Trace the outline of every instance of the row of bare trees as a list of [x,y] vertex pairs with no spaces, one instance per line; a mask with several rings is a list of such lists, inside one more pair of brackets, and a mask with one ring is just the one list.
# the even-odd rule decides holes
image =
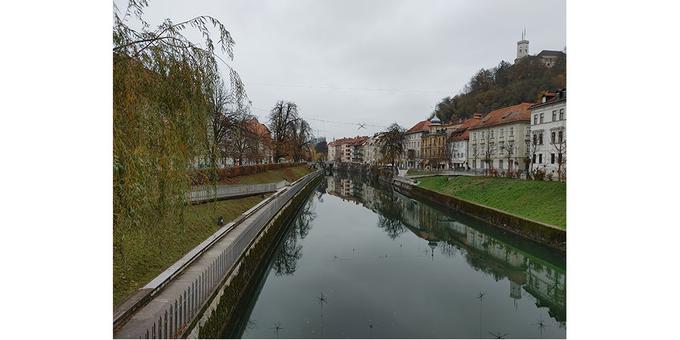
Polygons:
[[211,93],[211,114],[208,143],[209,157],[209,167],[217,167],[220,159],[222,164],[226,163],[228,159],[232,159],[234,164],[257,164],[271,161],[268,150],[270,149],[271,142],[269,136],[259,128],[259,123],[255,116],[250,113],[249,107],[238,102],[231,91],[227,92],[221,79],[215,78],[215,87]]

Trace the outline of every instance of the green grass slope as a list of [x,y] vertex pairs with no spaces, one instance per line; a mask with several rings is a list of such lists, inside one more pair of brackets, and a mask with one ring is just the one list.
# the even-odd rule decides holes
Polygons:
[[514,179],[483,177],[468,177],[464,176],[452,177],[439,176],[420,179],[420,187],[467,200],[504,211],[530,219],[549,224],[566,229],[566,184],[560,182],[538,181],[529,181]]

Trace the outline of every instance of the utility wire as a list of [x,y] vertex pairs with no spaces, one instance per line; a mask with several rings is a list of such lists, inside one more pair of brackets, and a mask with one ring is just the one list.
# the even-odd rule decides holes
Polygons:
[[[362,122],[354,122],[338,121],[323,119],[306,116],[302,118],[304,118],[308,120],[318,121],[320,122],[336,124],[341,124],[358,126],[367,127],[385,128],[388,126],[381,125]],[[265,112],[269,112],[269,110],[252,106],[251,107],[251,108],[263,111]]]
[[418,89],[375,88],[344,87],[326,86],[313,86],[305,85],[283,84],[259,83],[248,83],[247,86],[256,86],[273,87],[296,88],[319,89],[341,90],[358,91],[365,91],[388,92],[410,92],[431,93],[448,94],[450,95],[452,91],[448,90],[440,90]]

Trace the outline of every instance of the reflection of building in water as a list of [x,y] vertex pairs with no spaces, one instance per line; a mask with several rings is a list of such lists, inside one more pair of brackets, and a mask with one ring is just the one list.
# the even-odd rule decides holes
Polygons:
[[326,192],[331,193],[335,193],[336,191],[335,183],[336,183],[335,177],[331,176],[329,177],[327,177],[327,185]]
[[[464,250],[458,252],[464,254],[466,261],[475,268],[491,274],[498,280],[507,277],[510,282],[509,295],[512,299],[518,300],[522,298],[522,287],[535,298],[539,306],[549,308],[549,314],[558,321],[566,321],[566,276],[564,271],[547,262],[532,256],[483,232],[451,218],[435,209],[394,191],[376,189],[365,183],[346,179],[338,179],[330,176],[327,193],[362,204],[367,208],[377,212],[387,218],[395,218],[419,237],[428,241],[432,257],[436,248],[441,249],[442,253],[453,255],[457,253],[449,248],[454,247]],[[395,206],[397,215],[392,217]]]
[[498,279],[506,277],[510,280],[509,294],[511,298],[518,300],[522,298],[522,287],[538,300],[538,305],[548,307],[551,315],[559,321],[564,321],[566,317],[565,309],[566,299],[566,277],[565,272],[546,262],[531,256],[515,248],[461,222],[452,220],[438,211],[400,194],[396,193],[394,198],[402,203],[402,222],[418,236],[429,241],[439,239],[467,250],[466,257],[470,264],[492,274]]
[[541,306],[549,307],[552,311],[554,306],[561,309],[565,308],[564,304],[566,301],[566,278],[564,272],[559,272],[548,266],[544,266],[535,262],[529,262],[528,271],[528,284],[524,287],[527,291],[537,298]]
[[520,299],[521,299],[521,285],[515,282],[511,281],[510,282],[510,297],[517,300]]

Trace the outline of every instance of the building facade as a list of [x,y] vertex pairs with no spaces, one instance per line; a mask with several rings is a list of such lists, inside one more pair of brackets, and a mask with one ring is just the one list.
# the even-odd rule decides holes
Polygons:
[[380,132],[375,134],[367,140],[364,144],[364,162],[371,165],[380,164],[382,163],[382,154],[380,151],[380,145],[382,137],[384,133]]
[[421,147],[422,135],[429,130],[430,120],[422,120],[406,131],[403,150],[404,150],[404,157],[403,166],[407,168],[419,168],[421,163]]
[[451,166],[455,169],[462,170],[470,169],[471,165],[468,162],[468,146],[469,142],[470,128],[477,126],[481,120],[481,114],[477,113],[470,118],[464,121],[454,130],[452,132],[448,139],[448,148]]
[[448,157],[446,141],[447,139],[446,127],[442,126],[440,120],[435,116],[430,122],[429,129],[421,135],[421,141],[421,165],[423,168],[434,169],[442,169],[447,168],[448,162]]
[[543,95],[539,103],[534,104],[531,108],[531,138],[529,148],[529,156],[533,164],[532,168],[542,170],[556,179],[565,177],[566,171],[566,89],[561,89],[551,93],[547,93]]
[[354,163],[360,163],[358,164],[364,163],[364,145],[369,138],[366,136],[358,136],[348,141],[347,146],[348,151],[349,149],[349,162]]
[[482,118],[477,126],[470,128],[470,137],[468,145],[468,163],[474,169],[496,170],[501,172],[526,170],[527,166],[527,141],[530,124],[531,113],[529,109],[534,103],[522,103],[512,106],[498,109],[490,112]]

